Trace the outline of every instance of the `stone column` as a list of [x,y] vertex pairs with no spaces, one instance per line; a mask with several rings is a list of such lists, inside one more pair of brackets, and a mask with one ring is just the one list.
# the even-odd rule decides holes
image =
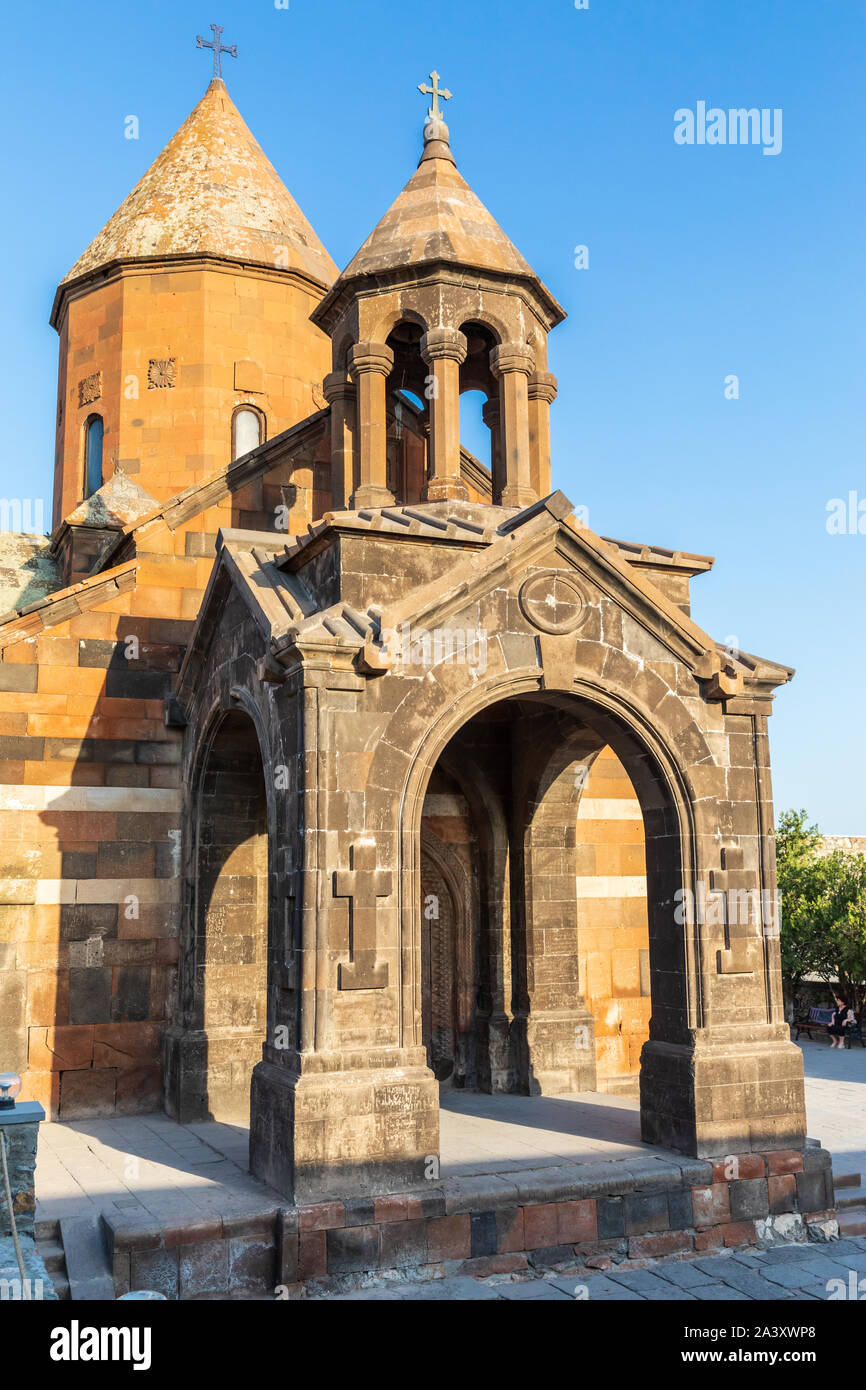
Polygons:
[[390,506],[394,504],[394,497],[387,487],[386,431],[386,379],[393,368],[394,360],[393,352],[385,344],[361,343],[351,348],[349,374],[358,387],[359,482],[350,502],[353,508]]
[[430,396],[431,423],[428,478],[425,493],[425,500],[435,501],[451,498],[467,500],[468,490],[461,477],[460,452],[459,368],[467,356],[467,340],[459,330],[444,328],[430,329],[422,338],[420,346],[422,357],[432,368],[432,392]]
[[335,371],[324,377],[323,392],[331,408],[331,476],[332,506],[338,510],[349,508],[355,487],[355,442],[357,422],[356,411],[357,391],[348,373],[344,371]]
[[492,499],[495,504],[500,503],[502,493],[505,483],[503,467],[501,442],[501,414],[500,401],[498,395],[487,400],[482,411],[482,417],[491,434],[491,462],[492,484]]
[[500,501],[502,506],[523,507],[538,499],[532,485],[531,474],[528,381],[534,370],[534,360],[528,348],[519,344],[502,344],[491,352],[491,368],[495,377],[499,380],[500,392],[502,443],[505,479]]
[[539,499],[551,494],[550,419],[550,407],[557,394],[557,379],[552,373],[536,372],[529,378],[528,389],[530,444],[530,464],[531,484]]

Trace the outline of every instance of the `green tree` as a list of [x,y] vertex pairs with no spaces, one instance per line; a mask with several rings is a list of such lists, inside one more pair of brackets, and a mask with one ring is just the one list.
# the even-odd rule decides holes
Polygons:
[[780,815],[776,835],[777,872],[781,904],[781,949],[783,981],[788,999],[797,992],[805,975],[816,974],[828,981],[835,979],[857,1013],[861,1012],[866,994],[866,856],[839,850],[824,853],[824,840],[817,826],[808,824],[806,812],[789,810]]
[[821,972],[826,977],[837,977],[842,991],[856,1012],[860,1014],[866,992],[866,856],[836,849],[824,857],[822,908],[826,963]]
[[789,1000],[796,994],[805,975],[812,973],[825,973],[827,958],[825,899],[824,885],[826,873],[821,856],[822,837],[817,825],[808,825],[806,810],[790,810],[781,813],[775,834],[778,883],[781,908],[781,927],[780,940],[783,982]]

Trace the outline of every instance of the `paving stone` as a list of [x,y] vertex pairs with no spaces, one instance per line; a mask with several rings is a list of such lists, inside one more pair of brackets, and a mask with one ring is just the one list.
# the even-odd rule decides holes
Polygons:
[[815,1246],[811,1244],[807,1245],[796,1245],[774,1247],[763,1252],[765,1258],[764,1262],[769,1265],[789,1264],[806,1261],[814,1256]]
[[798,1261],[785,1264],[767,1265],[763,1272],[763,1277],[775,1284],[788,1288],[798,1288],[814,1281],[814,1276],[810,1274],[801,1267],[803,1262]]
[[608,1276],[611,1281],[622,1284],[626,1287],[647,1296],[651,1294],[657,1294],[669,1298],[671,1285],[665,1280],[659,1278],[657,1274],[648,1270],[638,1270],[611,1271]]
[[749,1270],[733,1261],[728,1261],[729,1267],[720,1277],[723,1283],[729,1287],[736,1289],[754,1299],[773,1299],[779,1296],[779,1286],[771,1283],[760,1274],[755,1271]]
[[847,1279],[851,1266],[842,1260],[837,1261],[819,1256],[801,1265],[803,1271],[813,1274],[815,1278],[820,1279],[842,1278]]
[[714,1279],[721,1278],[723,1273],[723,1267],[727,1267],[728,1263],[736,1257],[734,1256],[718,1256],[695,1260],[692,1262],[696,1267],[709,1276]]
[[661,1264],[654,1267],[651,1272],[683,1289],[690,1289],[713,1282],[711,1276],[696,1267],[696,1262],[673,1262],[669,1265]]
[[[609,1286],[601,1286],[594,1284],[588,1287],[588,1301],[647,1301],[642,1294],[621,1285],[613,1284]],[[583,1301],[581,1296],[577,1301]]]
[[510,1301],[539,1300],[573,1301],[572,1296],[550,1282],[543,1280],[537,1280],[520,1283],[506,1284],[495,1286],[500,1297]]
[[695,1300],[704,1301],[753,1301],[748,1295],[727,1285],[710,1284],[693,1288],[692,1293]]

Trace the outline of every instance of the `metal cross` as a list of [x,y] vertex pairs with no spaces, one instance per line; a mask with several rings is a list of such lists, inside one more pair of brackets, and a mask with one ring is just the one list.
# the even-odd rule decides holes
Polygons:
[[197,48],[208,48],[213,49],[214,70],[213,75],[214,79],[221,79],[221,54],[225,53],[237,58],[237,45],[222,46],[220,40],[224,27],[210,24],[214,36],[212,41],[205,41],[201,36],[197,34]]
[[451,99],[452,94],[448,89],[439,89],[439,74],[435,70],[429,74],[432,86],[423,83],[418,85],[418,89],[422,94],[433,96],[432,108],[428,112],[430,119],[442,119],[443,113],[439,106],[439,97],[446,101]]

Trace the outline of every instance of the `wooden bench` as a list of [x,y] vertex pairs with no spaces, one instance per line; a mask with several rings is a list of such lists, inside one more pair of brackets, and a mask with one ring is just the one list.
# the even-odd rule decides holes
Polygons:
[[826,1034],[826,1028],[832,1021],[834,1012],[832,1008],[813,1007],[809,1009],[807,1018],[796,1021],[795,1026],[797,1031],[795,1040],[799,1040],[801,1032],[806,1032],[810,1039],[815,1031],[822,1035]]
[[859,1042],[861,1047],[866,1047],[863,1036],[862,1027],[862,1016],[855,1015],[854,1023],[847,1024],[844,1041],[844,1045],[846,1049],[851,1047],[854,1041]]

